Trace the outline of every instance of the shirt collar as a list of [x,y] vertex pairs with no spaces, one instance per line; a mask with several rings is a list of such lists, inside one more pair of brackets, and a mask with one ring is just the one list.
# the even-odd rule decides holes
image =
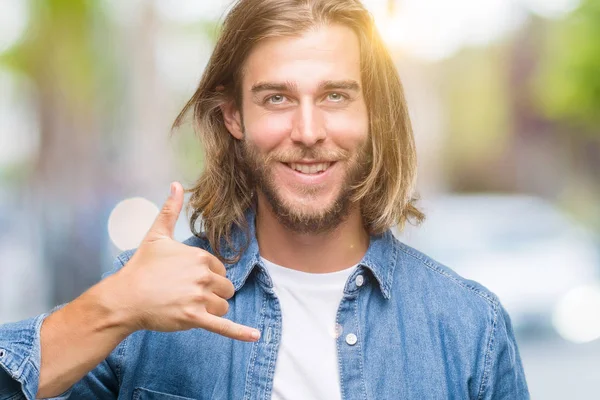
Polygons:
[[[384,297],[389,300],[393,281],[395,267],[397,262],[398,245],[390,229],[382,234],[370,236],[370,243],[366,253],[358,265],[368,269],[373,274]],[[235,248],[244,248],[247,242],[247,246],[236,263],[226,265],[228,279],[232,282],[236,291],[242,287],[256,266],[262,266],[255,229],[255,213],[253,209],[249,209],[246,213],[246,218],[248,229],[248,237],[242,228],[235,226],[232,232],[232,243]],[[223,252],[226,257],[231,257],[233,252],[226,248]]]

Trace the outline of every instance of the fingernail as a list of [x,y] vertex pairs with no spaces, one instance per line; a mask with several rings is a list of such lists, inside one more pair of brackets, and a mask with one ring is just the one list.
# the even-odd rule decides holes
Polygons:
[[254,340],[258,340],[260,337],[260,332],[256,330],[254,330],[251,332],[251,336]]
[[170,188],[170,195],[172,196],[174,195],[176,191],[176,187],[174,183],[171,183]]

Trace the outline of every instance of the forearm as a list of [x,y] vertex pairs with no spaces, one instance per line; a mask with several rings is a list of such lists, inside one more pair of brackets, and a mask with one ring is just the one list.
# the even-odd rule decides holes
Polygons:
[[40,380],[37,397],[42,398],[59,396],[94,368],[109,355],[112,350],[134,330],[127,323],[126,309],[120,304],[111,287],[114,277],[109,277],[91,288],[79,297],[59,310],[47,317],[42,325],[40,334],[41,354]]

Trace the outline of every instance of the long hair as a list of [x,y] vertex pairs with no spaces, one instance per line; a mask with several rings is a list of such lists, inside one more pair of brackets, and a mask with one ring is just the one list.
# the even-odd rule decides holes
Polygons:
[[[340,24],[351,28],[359,38],[363,92],[369,116],[369,168],[365,178],[354,188],[352,202],[359,202],[364,225],[370,234],[380,234],[395,224],[402,228],[407,220],[421,222],[424,216],[415,206],[413,195],[416,177],[416,152],[412,130],[402,86],[395,66],[376,29],[371,15],[358,0],[239,0],[226,16],[217,43],[196,91],[175,120],[174,127],[180,126],[189,110],[193,110],[193,120],[205,152],[204,170],[194,186],[187,191],[191,193],[188,209],[191,213],[190,226],[194,235],[207,238],[216,256],[225,262],[232,263],[238,259],[245,247],[233,249],[232,231],[236,225],[248,233],[245,212],[253,206],[254,190],[250,173],[244,168],[242,142],[234,138],[226,129],[220,105],[232,101],[241,110],[241,87],[244,62],[255,45],[264,38],[297,36],[316,26],[330,24]],[[224,257],[224,245],[234,250],[234,257]]]

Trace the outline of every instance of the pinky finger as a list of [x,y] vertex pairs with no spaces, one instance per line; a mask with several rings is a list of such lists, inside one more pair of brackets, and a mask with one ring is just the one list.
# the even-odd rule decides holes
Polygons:
[[234,339],[249,342],[256,342],[260,337],[260,332],[256,329],[252,328],[236,323],[225,318],[220,317],[207,313],[202,316],[200,327],[220,335]]

